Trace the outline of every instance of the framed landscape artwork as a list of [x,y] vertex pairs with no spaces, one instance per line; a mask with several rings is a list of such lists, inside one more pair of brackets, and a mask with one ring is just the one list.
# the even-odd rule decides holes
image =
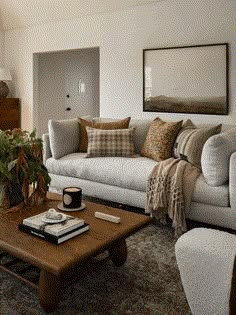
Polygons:
[[224,115],[228,115],[228,43],[216,44],[167,48],[147,49],[143,49],[143,110],[149,112],[161,112],[184,113],[205,114]]

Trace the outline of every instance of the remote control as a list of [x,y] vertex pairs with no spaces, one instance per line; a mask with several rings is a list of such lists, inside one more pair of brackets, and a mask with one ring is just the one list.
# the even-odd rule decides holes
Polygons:
[[121,219],[120,217],[115,216],[100,212],[95,212],[95,217],[96,217],[103,220],[109,221],[115,223],[120,223]]

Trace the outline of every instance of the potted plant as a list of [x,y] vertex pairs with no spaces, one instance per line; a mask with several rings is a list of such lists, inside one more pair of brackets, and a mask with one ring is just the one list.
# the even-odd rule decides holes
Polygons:
[[[30,133],[28,131],[24,131],[20,129],[13,129],[4,131],[0,130],[0,190],[1,188],[0,197],[0,203],[2,207],[9,208],[17,206],[37,204],[46,197],[46,194],[49,186],[50,180],[47,170],[43,163],[42,152],[42,139],[36,137],[36,130]],[[30,195],[30,186],[32,187],[31,191]]]

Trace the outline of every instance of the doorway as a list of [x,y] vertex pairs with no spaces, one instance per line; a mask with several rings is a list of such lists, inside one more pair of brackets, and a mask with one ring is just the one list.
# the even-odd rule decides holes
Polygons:
[[100,80],[99,71],[99,47],[94,48],[89,48],[55,52],[37,53],[33,55],[34,61],[34,95],[33,118],[34,126],[37,130],[38,136],[42,136],[42,134],[48,132],[48,119],[67,119],[90,115],[93,117],[99,116],[100,111],[99,78]]

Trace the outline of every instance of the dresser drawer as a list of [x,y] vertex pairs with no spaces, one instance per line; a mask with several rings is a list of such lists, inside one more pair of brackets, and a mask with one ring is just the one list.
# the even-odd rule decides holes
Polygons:
[[5,99],[0,99],[0,129],[4,130],[9,129],[20,128],[20,108],[19,99],[13,98],[7,98]]
[[0,99],[0,109],[4,107],[7,108],[16,108],[18,107],[19,99],[14,99],[10,98],[8,99]]
[[5,121],[0,121],[0,129],[3,130],[18,128],[19,128],[19,121],[17,120],[9,120]]
[[10,110],[3,109],[1,110],[0,108],[0,121],[17,120],[18,120],[18,118],[19,114],[17,109],[8,109]]

